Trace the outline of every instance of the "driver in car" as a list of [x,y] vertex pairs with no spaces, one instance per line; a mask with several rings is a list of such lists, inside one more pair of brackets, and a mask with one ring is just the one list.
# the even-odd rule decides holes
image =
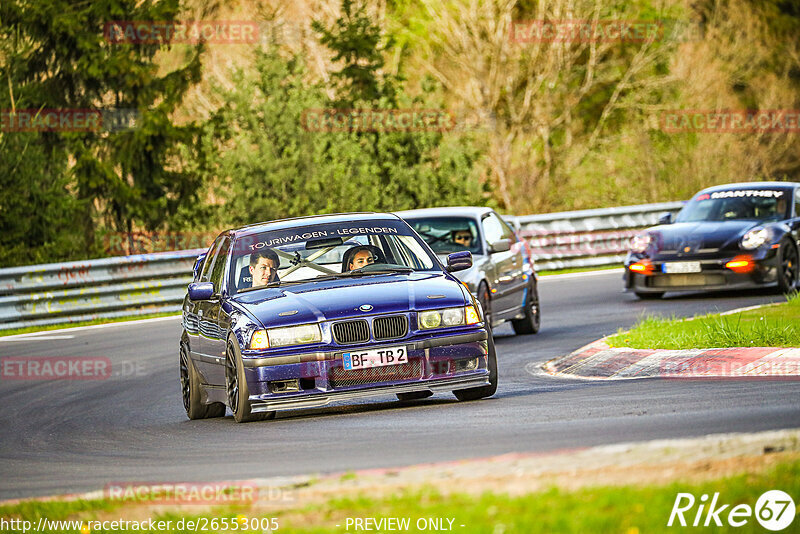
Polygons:
[[250,255],[250,261],[249,270],[252,277],[252,287],[258,287],[266,285],[271,282],[275,282],[279,281],[277,270],[280,264],[279,256],[272,249],[265,249]]
[[458,229],[451,232],[451,239],[454,243],[468,248],[472,247],[473,236],[469,229]]

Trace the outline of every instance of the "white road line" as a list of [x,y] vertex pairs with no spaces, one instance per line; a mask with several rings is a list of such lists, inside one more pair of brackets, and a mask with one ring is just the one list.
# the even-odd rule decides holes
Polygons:
[[24,337],[8,336],[5,338],[0,337],[0,342],[5,341],[13,342],[16,341],[32,341],[49,340],[72,339],[76,336],[72,335],[53,335],[51,336],[34,336]]
[[739,313],[766,307],[770,306],[774,306],[782,303],[768,303],[739,308],[719,313],[720,316],[725,316]]
[[155,318],[126,321],[122,321],[93,325],[52,330],[32,333],[28,333],[5,336],[0,336],[0,341],[22,338],[31,339],[36,336],[45,336],[52,333],[58,332],[59,334],[65,332],[78,332],[86,330],[135,325],[168,320],[174,320],[181,317],[180,313],[175,315]]
[[624,268],[619,268],[615,269],[610,269],[594,271],[571,273],[549,275],[539,276],[539,282],[550,280],[560,281],[569,279],[610,274],[620,274],[624,272]]

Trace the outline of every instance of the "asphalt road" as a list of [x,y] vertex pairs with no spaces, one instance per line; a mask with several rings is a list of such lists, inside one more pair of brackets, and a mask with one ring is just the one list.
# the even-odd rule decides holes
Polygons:
[[334,472],[489,456],[513,452],[546,451],[621,442],[733,432],[800,427],[800,382],[761,380],[647,380],[595,383],[535,376],[524,370],[527,364],[557,357],[634,322],[643,313],[684,316],[782,300],[780,295],[767,291],[682,296],[644,302],[622,292],[619,272],[542,278],[541,285],[543,324],[539,335],[514,337],[507,326],[496,331],[500,376],[498,393],[491,399],[461,404],[448,394],[404,405],[388,397],[319,409],[281,413],[276,420],[238,426],[231,418],[189,422],[184,415],[178,388],[177,350],[180,327],[177,317],[145,323],[47,333],[24,339],[0,340],[0,356],[90,356],[110,358],[115,373],[110,379],[89,381],[0,381],[0,499],[94,490],[112,482],[162,482],[226,480]]

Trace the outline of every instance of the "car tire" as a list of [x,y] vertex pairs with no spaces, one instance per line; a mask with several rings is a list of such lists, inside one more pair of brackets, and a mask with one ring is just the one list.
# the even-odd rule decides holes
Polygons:
[[525,318],[512,320],[512,327],[516,335],[537,334],[540,328],[540,311],[538,289],[537,283],[533,282],[530,285],[526,294],[526,299],[524,305]]
[[225,416],[226,407],[225,404],[217,402],[205,405],[202,401],[202,395],[199,375],[190,360],[188,354],[188,348],[185,342],[182,342],[180,346],[179,364],[181,391],[183,403],[187,417],[191,420],[219,417]]
[[433,391],[418,391],[414,392],[398,393],[396,395],[399,401],[409,401],[418,400],[422,399],[427,398],[433,395]]
[[488,285],[484,280],[479,285],[477,294],[478,300],[481,305],[485,319],[485,322],[488,328],[492,328],[491,300],[491,296]]
[[788,293],[796,290],[800,271],[800,259],[798,256],[798,250],[794,243],[788,240],[783,240],[779,249],[778,276],[778,288],[783,293]]
[[498,379],[498,372],[495,345],[490,331],[488,337],[488,359],[489,379],[490,383],[488,385],[479,387],[453,391],[456,398],[460,401],[469,401],[476,400],[494,395],[497,389]]
[[653,292],[655,293],[647,292],[642,292],[634,291],[635,295],[640,299],[645,300],[656,300],[662,298],[665,292]]
[[243,363],[238,343],[232,336],[228,341],[226,352],[225,374],[226,382],[226,393],[229,406],[237,423],[249,422],[270,419],[275,417],[275,412],[252,413],[252,408],[249,398],[249,391],[245,376]]

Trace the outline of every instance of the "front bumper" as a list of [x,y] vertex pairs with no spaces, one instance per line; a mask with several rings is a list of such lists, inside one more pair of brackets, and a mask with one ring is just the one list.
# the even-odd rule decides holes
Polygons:
[[372,386],[368,388],[340,391],[333,391],[269,398],[263,398],[251,395],[251,411],[255,413],[325,406],[336,401],[343,401],[374,396],[421,391],[451,391],[460,389],[484,386],[489,384],[488,371],[480,374],[472,373],[472,376],[432,379],[423,382],[402,384]]
[[[682,258],[672,261],[652,260],[652,273],[644,274],[631,271],[630,266],[639,260],[635,257],[629,257],[625,263],[624,283],[626,291],[634,291],[638,293],[659,293],[681,291],[749,289],[777,284],[778,257],[773,250],[760,257],[750,256],[752,267],[745,272],[738,272],[725,267],[728,262],[737,259],[741,255],[712,258]],[[700,262],[701,271],[697,273],[668,274],[664,272],[664,264],[690,261]]]
[[[483,386],[489,383],[488,360],[488,334],[484,328],[467,333],[442,336],[413,341],[409,340],[376,344],[342,347],[335,350],[265,358],[245,357],[243,361],[253,412],[259,412],[323,406],[334,402],[370,396],[420,391],[446,391]],[[343,369],[342,353],[346,352],[394,347],[399,345],[407,346],[409,363],[351,371]],[[292,391],[276,391],[276,384],[284,384],[288,382],[292,384]]]

